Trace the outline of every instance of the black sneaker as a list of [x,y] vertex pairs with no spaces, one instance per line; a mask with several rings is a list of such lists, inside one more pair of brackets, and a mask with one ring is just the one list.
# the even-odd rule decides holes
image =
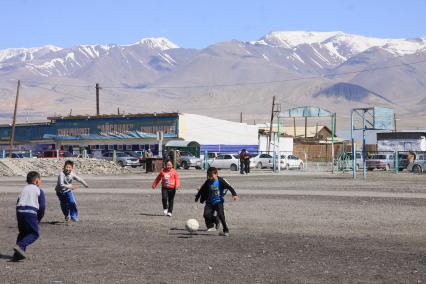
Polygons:
[[14,251],[13,260],[15,261],[19,261],[27,258],[26,254],[25,253],[19,246],[15,246],[13,249]]

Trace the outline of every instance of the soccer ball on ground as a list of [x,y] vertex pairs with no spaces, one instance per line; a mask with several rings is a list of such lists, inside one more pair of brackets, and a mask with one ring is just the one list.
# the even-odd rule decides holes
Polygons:
[[187,231],[191,233],[196,232],[199,228],[199,224],[197,220],[195,219],[190,219],[186,221],[185,227]]

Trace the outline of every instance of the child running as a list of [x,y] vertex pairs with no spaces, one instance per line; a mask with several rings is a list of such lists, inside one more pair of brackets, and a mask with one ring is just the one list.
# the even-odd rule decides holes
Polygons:
[[44,191],[40,188],[41,182],[41,178],[39,172],[32,171],[28,173],[26,178],[27,184],[20,194],[17,201],[16,210],[17,220],[19,232],[16,244],[18,245],[14,249],[13,261],[19,261],[24,259],[27,257],[25,252],[27,247],[39,238],[39,223],[43,217],[45,210],[45,196]]
[[67,160],[64,165],[63,171],[59,174],[55,190],[60,202],[61,209],[65,217],[65,221],[68,222],[70,219],[75,222],[78,221],[78,211],[77,206],[72,190],[76,189],[76,186],[71,183],[75,180],[81,183],[87,188],[88,186],[86,182],[81,178],[76,175],[73,171],[74,165],[73,161]]
[[[207,172],[207,179],[199,190],[195,198],[196,203],[199,199],[201,204],[205,202],[204,214],[203,214],[208,232],[216,231],[216,228],[214,226],[216,218],[218,217],[222,224],[223,229],[223,233],[220,234],[224,236],[229,236],[229,229],[227,225],[225,220],[224,205],[224,196],[227,190],[231,191],[234,201],[238,201],[239,197],[233,187],[224,179],[218,176],[218,170],[214,167],[210,167]],[[217,212],[217,217],[213,215]]]
[[174,168],[172,162],[168,161],[166,164],[166,168],[161,170],[159,174],[152,184],[152,189],[155,189],[160,181],[161,179],[161,186],[163,210],[164,215],[171,217],[173,209],[174,199],[176,191],[180,186],[180,179],[178,174]]

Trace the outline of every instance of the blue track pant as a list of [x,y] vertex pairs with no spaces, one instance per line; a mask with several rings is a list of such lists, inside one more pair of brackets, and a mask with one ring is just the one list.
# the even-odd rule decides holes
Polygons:
[[78,218],[78,214],[77,205],[73,194],[72,191],[67,191],[69,192],[61,193],[57,192],[57,195],[59,199],[60,203],[61,209],[65,217],[71,216],[71,219],[75,220]]
[[17,239],[17,244],[21,249],[25,251],[27,246],[31,244],[36,241],[39,237],[39,221],[36,214],[29,213],[25,213],[17,212],[17,217],[19,233]]

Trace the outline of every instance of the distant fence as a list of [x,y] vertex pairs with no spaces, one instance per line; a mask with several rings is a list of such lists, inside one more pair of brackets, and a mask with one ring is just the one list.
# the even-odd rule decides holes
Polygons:
[[[332,158],[332,148],[331,144],[294,144],[293,149],[293,154],[298,157],[305,161],[320,162],[331,162]],[[335,159],[341,152],[351,152],[352,148],[350,144],[335,144],[334,149]],[[373,144],[366,145],[367,152],[373,152],[377,151],[377,145]]]

